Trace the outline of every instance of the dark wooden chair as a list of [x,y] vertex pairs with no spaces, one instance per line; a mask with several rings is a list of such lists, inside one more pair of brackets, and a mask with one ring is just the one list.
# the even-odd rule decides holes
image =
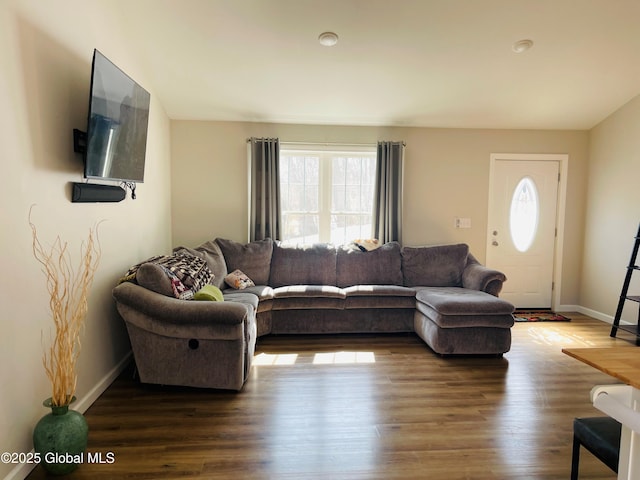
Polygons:
[[618,468],[621,431],[621,423],[610,417],[592,417],[590,418],[575,418],[573,425],[573,445],[571,475],[571,480],[578,480],[580,447],[583,446],[596,457],[617,474]]

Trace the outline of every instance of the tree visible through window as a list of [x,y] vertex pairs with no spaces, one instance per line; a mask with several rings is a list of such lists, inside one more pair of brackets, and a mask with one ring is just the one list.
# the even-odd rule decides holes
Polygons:
[[372,231],[372,217],[375,174],[375,147],[359,148],[340,148],[326,149],[309,147],[305,148],[283,144],[280,153],[280,172],[282,227],[282,240],[286,243],[301,243],[330,242],[336,244],[343,244],[358,238],[370,238]]

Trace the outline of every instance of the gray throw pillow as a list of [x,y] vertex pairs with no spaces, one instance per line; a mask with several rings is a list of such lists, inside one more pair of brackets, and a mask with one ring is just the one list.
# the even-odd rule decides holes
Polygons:
[[401,248],[399,242],[390,242],[370,251],[363,251],[348,247],[337,250],[337,287],[347,287],[357,285],[403,285]]
[[270,238],[245,244],[240,243],[227,239],[217,238],[215,242],[223,253],[228,273],[236,270],[240,270],[253,280],[256,285],[267,285],[269,280],[271,262],[273,250],[273,242]]
[[409,287],[420,286],[462,286],[462,273],[467,263],[469,248],[467,244],[457,244],[453,245],[445,245],[418,247],[402,247],[402,267],[404,279],[404,285]]
[[271,269],[270,286],[275,287],[290,285],[323,285],[336,286],[336,250],[333,245],[319,243],[305,246],[285,246],[275,245],[274,248]]

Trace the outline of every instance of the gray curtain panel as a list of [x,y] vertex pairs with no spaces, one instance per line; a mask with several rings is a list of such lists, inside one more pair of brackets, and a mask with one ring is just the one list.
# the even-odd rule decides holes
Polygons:
[[280,238],[280,216],[281,208],[279,180],[279,138],[257,138],[253,137],[249,139],[250,145],[250,194],[250,221],[249,232],[251,241],[269,238],[276,240]]
[[402,142],[378,141],[377,150],[376,177],[374,199],[373,226],[373,236],[382,243],[397,241],[401,243],[402,217],[402,195],[403,161],[405,144]]

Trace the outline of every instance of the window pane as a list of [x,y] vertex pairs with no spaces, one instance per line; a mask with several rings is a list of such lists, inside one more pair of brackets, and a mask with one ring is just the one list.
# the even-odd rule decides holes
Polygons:
[[290,212],[303,212],[308,211],[317,212],[319,209],[319,157],[313,156],[282,155],[280,165],[281,207],[284,214]]
[[294,156],[290,157],[289,168],[289,174],[288,183],[304,184],[304,157]]
[[363,158],[363,171],[362,182],[363,184],[372,185],[375,183],[375,166],[376,160],[373,158]]
[[347,229],[355,239],[360,236],[360,215],[351,215],[347,217]]
[[375,178],[375,159],[372,157],[333,157],[333,164],[334,168],[332,178],[333,183],[332,194],[332,213],[346,212],[353,213],[364,213],[371,214],[373,206],[373,185]]
[[320,162],[318,157],[306,157],[305,162],[305,184],[319,185],[319,168]]
[[345,211],[350,212],[360,212],[360,186],[346,186],[346,206]]
[[334,157],[332,163],[332,175],[333,179],[332,180],[333,185],[342,185],[345,183],[346,165],[346,159],[342,157]]
[[307,185],[304,191],[305,199],[305,211],[310,212],[317,212],[319,209],[319,192],[318,185]]
[[303,242],[310,243],[317,242],[319,238],[319,219],[317,215],[304,215],[304,221]]
[[279,170],[279,179],[282,186],[282,184],[286,184],[288,183],[289,173],[289,158],[290,157],[286,156],[285,157],[281,157],[280,161]]
[[331,215],[331,227],[330,242],[339,245],[347,243],[345,236],[345,215]]
[[285,238],[287,242],[292,244],[303,243],[311,243],[318,242],[319,236],[319,220],[317,215],[297,214],[283,214],[283,238]]
[[362,211],[370,213],[373,211],[373,185],[363,185],[361,193],[361,199]]
[[288,188],[284,185],[281,184],[281,189],[280,193],[281,199],[281,208],[283,212],[288,210],[289,197],[288,192]]
[[282,217],[283,225],[282,224],[284,238],[291,239],[300,236],[302,231],[303,227],[302,215],[292,214],[283,213]]
[[303,185],[290,184],[289,187],[289,193],[288,206],[287,211],[298,212],[304,211],[304,193],[305,189]]
[[361,178],[361,158],[347,158],[346,179],[346,183],[349,185],[359,185]]
[[531,246],[537,232],[539,213],[539,207],[538,194],[534,181],[529,177],[523,177],[515,188],[512,198],[510,210],[510,217],[509,221],[511,237],[516,249],[521,252],[526,252]]
[[340,185],[334,185],[332,189],[332,212],[341,212],[345,211],[345,191],[344,186]]
[[371,215],[335,214],[331,216],[331,229],[330,242],[337,244],[342,244],[347,243],[359,238],[369,238],[371,235],[372,222],[371,224]]
[[359,238],[370,238],[372,234],[372,215],[362,215],[361,217],[360,234]]

